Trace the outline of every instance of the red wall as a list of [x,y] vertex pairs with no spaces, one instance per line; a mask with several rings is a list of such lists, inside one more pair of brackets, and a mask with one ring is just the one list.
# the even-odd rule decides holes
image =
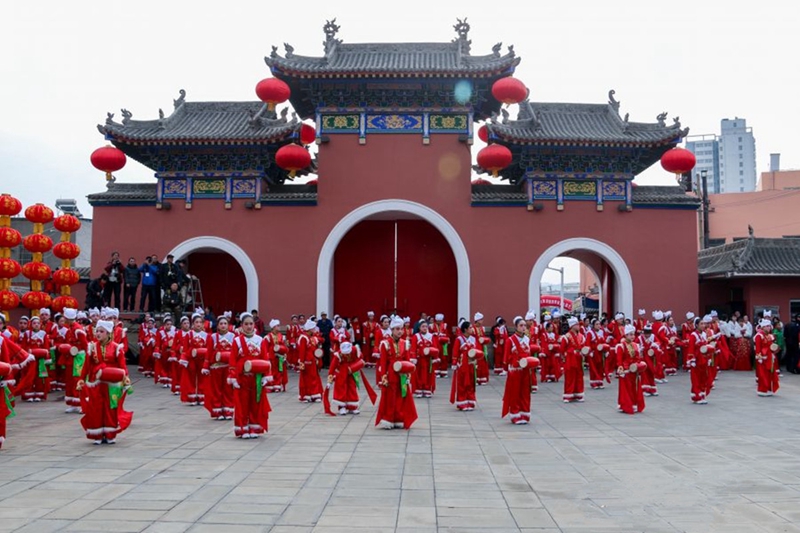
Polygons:
[[[619,212],[611,202],[604,212],[597,212],[593,202],[568,202],[563,212],[556,212],[554,202],[546,202],[543,212],[529,212],[523,207],[470,207],[470,147],[452,135],[434,135],[426,147],[418,135],[371,135],[363,146],[354,135],[332,135],[328,143],[320,145],[318,199],[317,207],[265,206],[260,210],[246,210],[242,201],[235,201],[231,211],[224,210],[221,200],[195,200],[192,210],[184,210],[182,203],[175,200],[171,211],[158,211],[151,207],[94,207],[93,266],[96,274],[113,248],[138,258],[149,252],[163,254],[186,239],[200,235],[215,235],[235,242],[250,256],[258,269],[262,314],[286,320],[291,313],[316,311],[316,271],[319,252],[332,227],[351,211],[367,203],[383,199],[406,199],[430,206],[453,225],[467,248],[471,270],[471,310],[490,316],[524,313],[528,307],[528,281],[535,261],[549,246],[567,238],[588,237],[607,243],[623,257],[632,273],[635,289],[634,307],[670,309],[678,315],[698,308],[695,212],[690,210],[638,209],[628,213]],[[128,223],[132,220],[148,220],[148,232],[143,239],[141,229]],[[448,316],[451,323],[458,317]]]
[[781,318],[786,321],[790,315],[790,300],[800,300],[800,278],[783,277],[763,278],[742,278],[711,280],[703,280],[700,285],[700,294],[701,310],[705,311],[727,305],[731,292],[731,288],[742,288],[747,313],[753,318],[755,307],[770,306],[778,306]]
[[223,311],[242,312],[246,310],[246,282],[243,270],[234,258],[226,253],[204,252],[194,252],[187,257],[187,267],[189,272],[200,280],[203,302],[205,306],[212,306],[215,314],[219,316]]

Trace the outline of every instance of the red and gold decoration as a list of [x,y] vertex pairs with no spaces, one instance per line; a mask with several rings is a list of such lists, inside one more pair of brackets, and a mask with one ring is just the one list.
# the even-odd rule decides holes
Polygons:
[[308,124],[302,123],[300,131],[300,138],[301,144],[305,145],[309,145],[314,143],[316,139],[316,131],[314,127]]
[[96,149],[90,156],[91,164],[97,169],[105,173],[107,182],[115,181],[112,173],[121,169],[125,166],[127,159],[124,153],[114,146],[109,145]]
[[477,133],[480,140],[488,144],[489,140],[489,134],[487,125],[483,124],[478,130]]
[[528,95],[528,90],[524,83],[517,79],[512,77],[507,77],[497,80],[493,85],[491,91],[495,99],[507,105],[516,104],[523,101]]
[[12,249],[20,244],[22,240],[21,234],[16,230],[10,227],[11,223],[11,217],[19,214],[23,207],[19,200],[7,194],[1,194],[0,199],[0,310],[8,320],[8,311],[19,306],[19,297],[10,288],[12,279],[20,274],[21,268],[18,262],[10,258]]
[[696,156],[690,151],[683,148],[676,147],[663,154],[660,161],[663,168],[667,171],[676,174],[679,179],[681,175],[693,170],[696,164]]
[[485,170],[491,172],[494,177],[498,176],[499,171],[509,166],[512,161],[512,153],[507,147],[497,144],[491,144],[480,150],[477,156],[478,165]]
[[22,296],[22,305],[31,310],[32,315],[37,315],[40,308],[49,306],[51,297],[42,291],[42,282],[50,278],[51,268],[43,262],[43,254],[53,249],[53,243],[51,238],[44,234],[44,226],[54,220],[54,213],[51,208],[39,203],[26,208],[24,214],[26,219],[33,223],[33,233],[23,239],[23,247],[32,254],[32,260],[22,266],[22,272],[25,277],[31,280],[31,291]]
[[77,232],[81,226],[81,222],[77,217],[65,214],[58,217],[54,220],[54,228],[61,232],[61,237],[60,241],[53,250],[55,256],[61,260],[61,266],[53,275],[53,281],[60,289],[60,294],[53,302],[53,309],[60,312],[64,307],[77,308],[79,303],[71,294],[71,286],[77,284],[80,277],[77,271],[71,268],[71,261],[81,253],[78,245],[71,242],[71,234]]
[[296,144],[287,144],[282,147],[276,152],[275,159],[277,165],[283,169],[289,171],[289,178],[293,179],[298,171],[300,171],[311,165],[311,156],[305,148]]
[[289,99],[291,92],[290,87],[284,82],[276,78],[267,78],[262,80],[256,85],[255,90],[256,94],[260,100],[266,103],[269,111],[273,111],[276,105],[284,102]]

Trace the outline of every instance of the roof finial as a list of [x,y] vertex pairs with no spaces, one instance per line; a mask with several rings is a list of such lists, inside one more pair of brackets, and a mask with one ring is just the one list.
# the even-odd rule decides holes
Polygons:
[[502,46],[502,42],[499,42],[492,47],[493,56],[496,57],[500,57],[500,51]]
[[458,18],[457,17],[457,22],[453,27],[457,33],[458,37],[457,41],[461,44],[461,49],[462,53],[466,55],[469,54],[471,42],[468,38],[468,33],[470,29],[470,26],[467,21],[466,16],[463,20]]
[[614,96],[615,94],[615,90],[613,89],[608,92],[609,103],[608,101],[608,103],[615,111],[619,112],[620,104],[620,102],[616,100]]
[[286,58],[291,58],[293,57],[294,49],[290,44],[286,43],[284,43],[285,55]]
[[326,41],[322,44],[324,44],[324,49],[326,56],[336,47],[334,46],[343,42],[339,39],[334,38],[341,27],[336,24],[336,18],[333,19],[325,22],[327,23],[323,26],[323,30],[326,36]]
[[666,120],[668,113],[666,112],[662,112],[661,114],[657,115],[657,120],[659,125],[662,126],[666,126]]
[[179,92],[179,98],[173,100],[174,108],[176,109],[182,105],[184,103],[186,95],[186,91],[184,89],[180,89]]
[[750,226],[748,223],[748,230],[749,238],[754,238],[754,229],[751,224]]
[[123,117],[122,124],[126,126],[131,119],[133,115],[132,114],[129,110],[125,109],[121,109],[121,113]]

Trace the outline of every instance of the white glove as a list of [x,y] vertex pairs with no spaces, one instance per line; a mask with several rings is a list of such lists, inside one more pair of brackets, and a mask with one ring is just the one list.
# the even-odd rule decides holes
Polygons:
[[2,388],[8,386],[12,386],[16,383],[15,382],[14,380],[3,380],[1,381],[0,382],[0,388]]
[[161,358],[161,354],[156,352],[156,353],[153,354],[153,356],[155,359],[159,359]]
[[273,378],[270,374],[269,376],[266,376],[262,377],[262,381],[261,383],[262,387],[267,385],[268,384],[273,382]]
[[140,350],[143,349],[144,345],[144,344],[140,342],[138,343],[137,344]]
[[210,370],[205,368],[201,370],[201,374],[205,376],[211,375],[210,374]]
[[188,368],[189,362],[186,360],[181,360],[180,359],[179,364],[185,368]]
[[410,362],[415,365],[417,364],[417,359],[415,358],[411,359],[410,358]]
[[155,344],[155,339],[149,339],[147,343],[147,344],[152,346],[153,345]]
[[689,362],[689,366],[692,367],[696,367],[696,361],[692,360],[693,361]]
[[241,388],[237,380],[236,379],[232,379],[231,381],[231,385],[232,385],[234,389],[239,389]]
[[435,364],[442,362],[440,361],[442,360],[437,358],[432,361]]

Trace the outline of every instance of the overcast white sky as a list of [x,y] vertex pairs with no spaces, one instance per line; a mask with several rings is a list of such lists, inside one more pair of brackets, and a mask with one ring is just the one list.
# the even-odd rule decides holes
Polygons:
[[[85,195],[104,189],[103,176],[88,163],[91,151],[105,143],[95,127],[111,111],[120,119],[120,107],[131,110],[135,119],[156,119],[159,107],[169,114],[179,89],[185,88],[188,100],[255,100],[254,84],[269,74],[263,59],[273,45],[292,44],[298,54],[321,55],[325,19],[336,17],[341,27],[338,37],[348,42],[452,40],[455,17],[469,17],[473,54],[487,54],[494,43],[513,44],[522,61],[515,74],[529,86],[533,101],[605,102],[612,87],[632,121],[654,121],[657,114],[665,110],[691,128],[691,134],[719,132],[720,118],[745,117],[756,136],[758,172],[766,170],[769,152],[781,152],[783,168],[800,168],[800,119],[797,22],[800,11],[795,2],[767,0],[718,2],[570,1],[443,2],[408,0],[400,2],[334,1],[277,2],[261,1],[51,1],[2,2],[0,18],[0,191],[15,193],[26,205],[40,200],[52,205],[57,197],[76,198],[84,214],[91,213]],[[122,181],[152,181],[151,171],[132,161],[117,176]],[[656,165],[636,179],[643,184],[671,184],[673,179]]]

